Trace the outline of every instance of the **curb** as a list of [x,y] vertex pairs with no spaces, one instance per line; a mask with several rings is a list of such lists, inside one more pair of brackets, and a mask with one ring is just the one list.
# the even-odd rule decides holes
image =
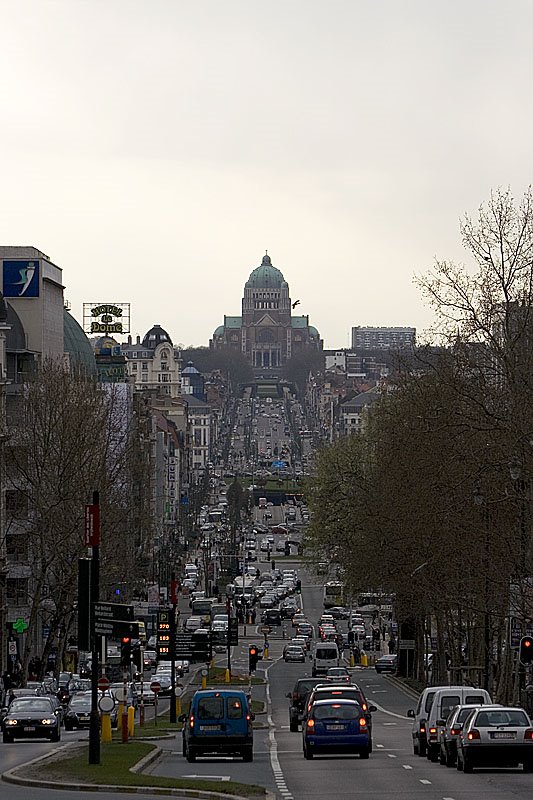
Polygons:
[[[182,788],[135,786],[75,783],[69,783],[56,781],[35,779],[22,777],[15,773],[20,770],[47,760],[53,755],[74,747],[76,743],[71,743],[55,748],[44,755],[31,760],[1,774],[0,779],[7,783],[24,786],[43,788],[54,790],[69,790],[79,792],[102,792],[115,793],[148,794],[159,796],[170,796],[179,798],[188,797],[200,798],[202,800],[247,800],[247,796],[227,794],[211,791]],[[161,755],[161,750],[155,745],[154,750],[130,768],[130,772],[138,772],[157,760]],[[265,789],[265,800],[275,800],[275,795]]]
[[420,693],[408,686],[404,684],[401,679],[391,675],[383,675],[384,678],[405,693],[409,698],[413,699],[418,700]]

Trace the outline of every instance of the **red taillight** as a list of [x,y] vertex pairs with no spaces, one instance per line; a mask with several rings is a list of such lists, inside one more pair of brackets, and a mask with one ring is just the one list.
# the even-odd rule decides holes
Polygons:
[[367,722],[365,718],[363,717],[362,716],[359,720],[359,725],[360,729],[362,728],[366,728],[367,726]]
[[309,719],[307,722],[307,726],[308,728],[312,728],[315,726],[315,722],[314,719]]
[[533,729],[529,728],[528,730],[527,728],[524,734],[524,740],[533,740]]
[[193,728],[194,726],[194,717],[195,716],[191,715],[189,720],[189,724],[190,728]]
[[476,729],[472,729],[467,735],[467,739],[470,741],[476,740],[480,740],[481,739],[480,732]]
[[367,702],[363,702],[362,704],[362,708],[364,712],[366,712],[368,708],[368,707],[366,703]]
[[420,733],[425,733],[426,731],[425,726],[421,725],[423,726],[420,726]]
[[246,720],[249,721],[251,720],[251,718],[250,714],[247,714],[246,716]]
[[436,734],[437,732],[437,728],[435,727],[430,727],[429,732],[431,734]]
[[300,698],[300,694],[298,692],[294,692],[293,695],[293,702],[297,702]]
[[451,727],[450,734],[453,735],[457,735],[460,733],[460,729],[452,728]]

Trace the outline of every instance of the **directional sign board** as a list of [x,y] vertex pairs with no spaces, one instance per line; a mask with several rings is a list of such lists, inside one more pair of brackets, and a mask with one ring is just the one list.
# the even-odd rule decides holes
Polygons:
[[238,645],[238,620],[234,617],[230,617],[229,622],[229,642],[230,646],[234,646]]
[[194,642],[192,633],[185,633],[177,632],[175,635],[175,658],[181,659],[192,660],[194,647]]
[[114,638],[120,638],[124,636],[130,636],[137,639],[139,635],[138,624],[133,622],[134,616],[134,610],[133,605],[106,603],[96,603],[93,605],[94,619],[94,627],[96,635],[102,635]]

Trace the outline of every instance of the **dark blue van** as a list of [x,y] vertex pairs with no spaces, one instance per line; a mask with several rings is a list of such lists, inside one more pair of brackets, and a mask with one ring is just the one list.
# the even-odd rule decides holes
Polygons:
[[210,754],[239,755],[246,761],[253,761],[253,731],[252,724],[254,716],[251,711],[249,699],[245,692],[239,689],[208,689],[198,691],[194,694],[188,715],[183,715],[179,718],[183,723],[183,754],[189,762],[194,762],[197,756]]

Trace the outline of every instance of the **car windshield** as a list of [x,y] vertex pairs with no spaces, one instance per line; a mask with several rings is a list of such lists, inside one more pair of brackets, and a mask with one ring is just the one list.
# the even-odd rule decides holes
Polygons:
[[75,696],[70,703],[70,707],[87,706],[91,706],[91,699],[86,697],[80,696]]
[[461,723],[463,723],[470,714],[471,714],[472,710],[471,708],[464,708],[459,711],[456,720],[456,722]]
[[49,713],[51,712],[51,704],[42,700],[37,700],[33,698],[21,698],[13,701],[9,709],[10,713],[21,711],[29,711],[27,710]]
[[351,720],[359,717],[359,707],[354,705],[334,704],[330,705],[315,707],[313,714],[315,720],[338,719]]
[[519,710],[487,710],[479,712],[475,723],[477,727],[487,727],[510,726],[525,727],[530,724],[524,712]]

